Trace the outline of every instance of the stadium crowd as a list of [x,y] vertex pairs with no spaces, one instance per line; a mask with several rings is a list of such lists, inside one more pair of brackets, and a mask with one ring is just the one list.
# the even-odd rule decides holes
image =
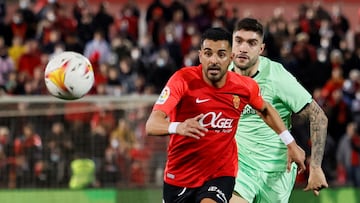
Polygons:
[[[169,77],[179,68],[198,64],[198,52],[201,33],[207,28],[213,26],[220,26],[232,31],[234,22],[242,16],[237,7],[228,8],[224,0],[198,2],[194,5],[182,0],[172,0],[168,5],[159,0],[154,0],[142,10],[135,1],[128,1],[115,13],[108,12],[111,5],[103,0],[94,11],[86,0],[78,0],[75,5],[65,4],[55,0],[20,0],[10,20],[6,20],[8,16],[6,1],[0,1],[0,79],[1,95],[42,95],[47,94],[43,78],[43,71],[49,59],[54,55],[63,51],[75,51],[83,54],[91,60],[95,74],[95,85],[89,94],[115,96],[138,94],[159,94]],[[79,158],[90,158],[95,164],[95,179],[92,183],[92,187],[119,186],[144,186],[148,184],[161,184],[161,173],[166,155],[166,138],[146,138],[143,131],[145,118],[149,109],[139,109],[123,117],[123,112],[109,109],[100,109],[95,114],[65,115],[65,118],[54,118],[47,121],[47,128],[28,120],[14,122],[23,124],[20,128],[9,125],[10,121],[1,120],[0,137],[0,187],[67,187],[71,174],[71,161]],[[360,29],[351,24],[339,5],[335,5],[332,11],[326,10],[318,0],[310,4],[299,4],[296,17],[292,19],[285,18],[281,9],[277,9],[272,16],[262,20],[267,32],[265,38],[266,47],[265,56],[282,63],[311,93],[325,111],[329,119],[328,137],[323,164],[328,181],[332,185],[349,185],[360,186],[360,111]],[[298,139],[301,146],[309,153],[311,145],[305,123],[300,119],[294,117],[293,135]],[[297,185],[303,185],[307,180],[307,173],[298,176]],[[67,105],[79,105],[71,103]]]

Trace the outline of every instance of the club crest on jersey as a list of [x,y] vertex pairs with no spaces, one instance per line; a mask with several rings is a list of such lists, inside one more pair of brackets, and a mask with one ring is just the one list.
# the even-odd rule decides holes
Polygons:
[[236,109],[238,109],[240,105],[240,97],[237,95],[233,95],[233,104]]
[[166,86],[162,91],[159,96],[156,102],[156,104],[164,104],[167,99],[169,98],[170,94],[170,88]]

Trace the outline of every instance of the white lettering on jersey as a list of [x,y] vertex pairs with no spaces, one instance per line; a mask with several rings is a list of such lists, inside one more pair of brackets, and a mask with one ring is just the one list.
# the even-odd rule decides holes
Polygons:
[[256,114],[256,112],[250,105],[246,105],[243,110],[242,113],[242,115],[251,114]]
[[[215,112],[207,112],[199,121],[200,125],[204,126],[202,127],[206,127],[210,126],[211,128],[218,129],[227,129],[232,128],[233,120],[234,119],[225,118],[221,118],[222,113],[220,111],[217,115]],[[206,124],[205,121],[208,121]]]
[[166,174],[168,178],[173,179],[175,178],[175,175],[170,173],[168,173]]

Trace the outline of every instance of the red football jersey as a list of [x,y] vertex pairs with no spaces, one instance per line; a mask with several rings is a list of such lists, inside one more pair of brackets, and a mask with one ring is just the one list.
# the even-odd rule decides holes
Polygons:
[[176,72],[169,80],[154,106],[153,110],[160,110],[164,112],[169,116],[170,120],[180,122],[198,115],[202,113],[205,116],[198,122],[209,130],[206,135],[198,140],[193,138],[174,134],[170,136],[170,140],[168,148],[168,157],[164,175],[164,179],[166,183],[182,187],[187,187],[191,188],[201,186],[204,182],[217,177],[226,176],[231,176],[235,177],[237,172],[237,147],[234,137],[241,112],[246,104],[250,104],[254,109],[260,109],[263,104],[263,100],[260,94],[258,85],[254,80],[248,77],[241,76],[232,72],[228,72],[226,81],[226,85],[221,88],[216,88],[206,83],[202,77],[202,65],[191,67],[185,67]]

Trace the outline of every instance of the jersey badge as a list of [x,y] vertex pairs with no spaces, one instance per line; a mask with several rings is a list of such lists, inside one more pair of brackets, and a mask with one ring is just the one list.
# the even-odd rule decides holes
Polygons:
[[167,85],[162,91],[159,96],[156,102],[156,104],[164,104],[167,99],[169,98],[170,94],[170,89]]
[[237,95],[233,95],[233,104],[236,109],[238,109],[240,105],[240,97]]

